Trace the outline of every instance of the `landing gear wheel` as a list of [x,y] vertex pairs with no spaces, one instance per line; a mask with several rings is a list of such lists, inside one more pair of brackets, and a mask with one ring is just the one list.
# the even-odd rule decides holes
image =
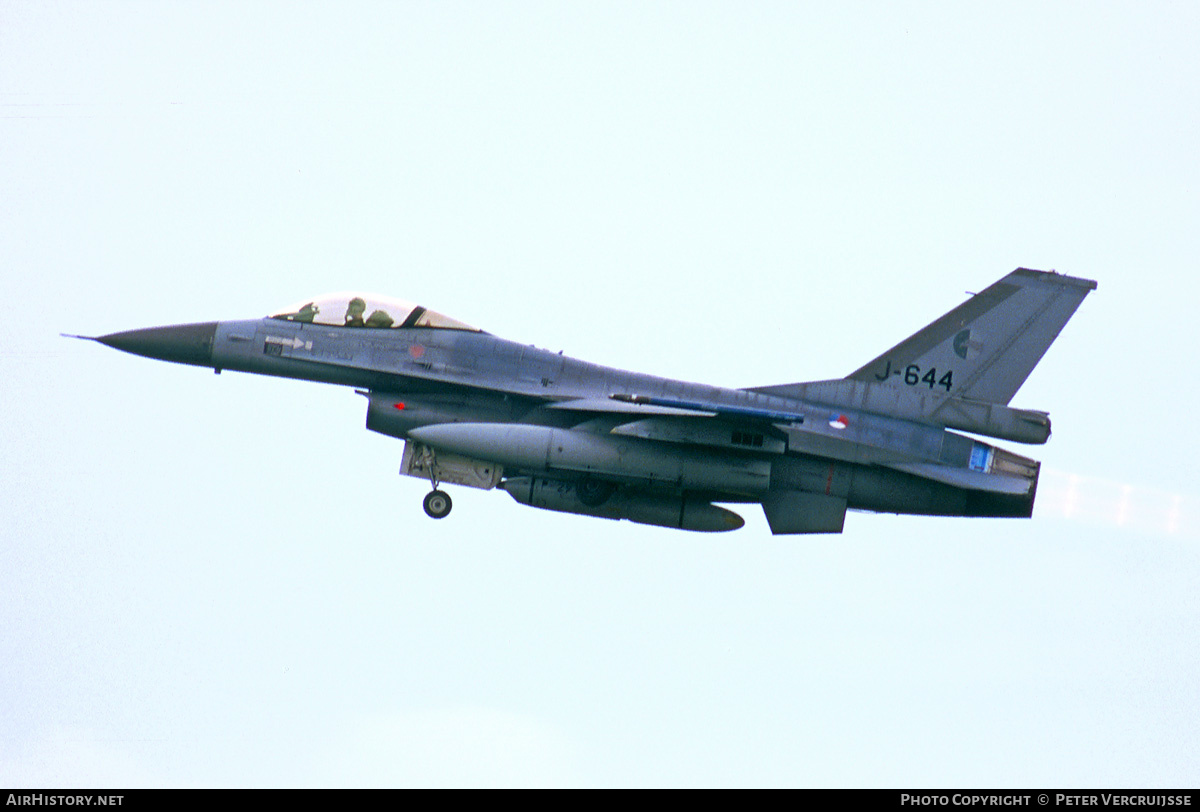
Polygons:
[[434,519],[441,519],[445,517],[450,513],[452,506],[452,500],[448,494],[439,490],[434,490],[425,496],[423,503],[424,510],[428,516]]

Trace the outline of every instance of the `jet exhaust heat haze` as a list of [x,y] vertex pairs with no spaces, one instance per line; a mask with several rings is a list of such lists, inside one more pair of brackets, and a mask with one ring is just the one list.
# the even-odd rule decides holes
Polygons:
[[842,379],[736,389],[690,383],[608,368],[506,340],[419,306],[385,297],[348,293],[310,299],[263,319],[164,326],[114,333],[92,339],[128,353],[174,362],[355,387],[368,401],[366,428],[405,441],[400,473],[431,481],[423,507],[431,518],[444,519],[453,504],[442,483],[506,491],[520,504],[551,510],[698,531],[728,531],[744,526],[742,516],[715,503],[760,504],[773,534],[840,533],[848,509],[904,514],[985,517],[1031,517],[1041,464],[969,434],[1028,444],[1044,444],[1051,434],[1048,413],[1009,407],[1009,402],[1088,293],[1098,286],[1093,280],[1019,268]]

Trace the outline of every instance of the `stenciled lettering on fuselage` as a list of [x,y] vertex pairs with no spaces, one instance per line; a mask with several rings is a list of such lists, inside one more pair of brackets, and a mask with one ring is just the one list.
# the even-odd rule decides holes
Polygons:
[[908,386],[926,385],[930,390],[936,386],[942,387],[946,392],[950,392],[953,384],[953,371],[949,370],[939,376],[938,371],[934,366],[924,370],[917,364],[910,364],[902,369],[897,365],[894,369],[890,359],[884,371],[876,374],[876,380],[883,381],[893,377],[899,378]]
[[303,340],[299,338],[287,338],[271,335],[267,335],[264,340],[264,354],[276,356],[280,356],[285,348],[293,350],[302,349],[311,350],[313,346],[313,342]]

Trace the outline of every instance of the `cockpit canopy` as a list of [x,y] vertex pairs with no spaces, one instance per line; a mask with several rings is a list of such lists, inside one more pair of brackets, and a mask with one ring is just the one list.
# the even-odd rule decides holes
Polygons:
[[269,317],[274,319],[333,326],[376,329],[418,327],[453,329],[479,332],[478,328],[473,327],[417,305],[390,297],[349,292],[329,294],[297,304]]

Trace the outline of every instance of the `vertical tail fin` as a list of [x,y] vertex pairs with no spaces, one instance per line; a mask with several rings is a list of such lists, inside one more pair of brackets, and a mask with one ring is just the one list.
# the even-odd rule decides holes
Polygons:
[[1019,268],[854,372],[846,379],[871,383],[891,382],[896,385],[929,389],[938,394],[1007,405],[1085,297],[1098,286],[1095,281],[1048,272]]

